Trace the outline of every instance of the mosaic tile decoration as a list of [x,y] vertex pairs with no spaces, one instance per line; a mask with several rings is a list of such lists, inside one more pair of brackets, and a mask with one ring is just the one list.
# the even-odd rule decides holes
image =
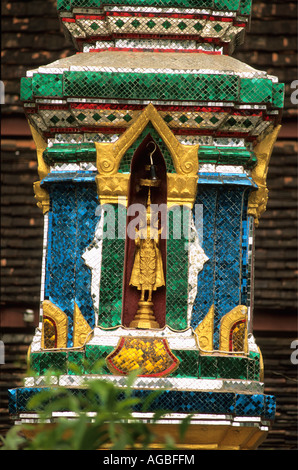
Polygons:
[[[231,186],[208,187],[200,177],[196,204],[203,204],[203,220],[204,234],[202,247],[209,259],[205,266],[203,271],[198,274],[198,290],[193,309],[192,322],[194,327],[205,317],[211,305],[215,303],[217,322],[215,326],[215,344],[218,343],[218,331],[221,317],[231,310],[236,303],[241,304],[241,282],[245,283],[248,275],[246,262],[247,250],[247,237],[243,231],[243,218],[247,205],[247,196],[251,189],[243,187],[235,189]],[[210,185],[211,177],[215,179],[214,174],[205,176]],[[234,182],[239,181],[239,177],[234,176]],[[242,273],[242,282],[238,272]],[[245,184],[251,184],[247,180]],[[243,252],[239,249],[243,246]]]
[[[40,323],[32,342],[28,359],[32,374],[25,378],[24,387],[10,390],[10,411],[14,415],[27,412],[28,400],[46,386],[46,376],[52,371],[51,383],[71,389],[74,394],[85,394],[85,381],[98,377],[125,388],[125,378],[131,370],[141,369],[132,390],[134,395],[144,400],[152,390],[161,390],[160,395],[151,403],[149,412],[165,408],[171,413],[197,413],[214,422],[221,417],[239,418],[259,429],[263,420],[273,420],[275,411],[275,398],[264,394],[262,355],[251,332],[253,314],[254,202],[260,188],[260,145],[272,137],[280,123],[285,88],[276,78],[230,57],[234,48],[243,42],[250,18],[252,0],[58,0],[57,9],[64,31],[78,49],[78,53],[27,72],[21,81],[21,99],[37,145],[40,181],[34,185],[35,195],[45,217],[41,291]],[[166,241],[161,241],[161,232],[155,226],[155,239],[146,239],[146,252],[140,253],[141,241],[130,242],[127,233],[129,201],[145,199],[142,187],[153,158],[160,185],[152,178],[152,198],[166,203]],[[140,254],[146,259],[137,283],[129,283],[128,265],[132,271]],[[145,271],[147,275],[148,302],[140,295]],[[145,144],[151,139],[156,147],[151,157]],[[147,209],[146,224],[151,215]]]
[[[90,289],[90,271],[85,264],[82,255],[86,247],[92,240],[93,233],[97,222],[96,211],[98,204],[97,192],[94,184],[76,184],[61,179],[62,183],[44,183],[50,193],[52,209],[50,213],[48,234],[50,235],[48,240],[45,291],[45,298],[50,300],[67,314],[70,327],[68,341],[68,346],[72,345],[71,328],[75,301],[81,308],[90,327],[94,327],[94,313]],[[61,174],[60,178],[66,175]]]
[[[45,135],[55,134],[58,132],[81,131],[81,129],[108,132],[114,131],[123,133],[139,116],[145,106],[125,106],[122,111],[117,105],[106,106],[102,105],[73,104],[69,106],[54,106],[54,110],[50,105],[38,106],[27,111],[28,118],[31,123],[41,129]],[[207,132],[226,134],[234,133],[248,137],[257,137],[261,127],[263,131],[270,128],[274,122],[274,117],[269,119],[264,111],[248,110],[236,111],[228,107],[222,108],[213,106],[197,107],[178,107],[170,106],[166,107],[156,106],[165,122],[174,133],[182,133],[183,129],[198,134],[203,134]]]
[[[26,114],[31,124],[47,138],[62,134],[70,134],[65,138],[74,141],[79,137],[75,134],[90,134],[89,139],[102,139],[95,135],[118,136],[131,126],[138,118],[149,102],[153,102],[161,116],[175,135],[204,136],[208,135],[225,138],[233,137],[244,138],[247,142],[256,141],[259,135],[269,133],[279,121],[284,97],[284,85],[277,82],[276,78],[241,64],[218,51],[210,60],[207,51],[201,53],[153,52],[125,52],[104,50],[79,54],[59,61],[31,72],[21,80],[21,96],[25,103]],[[49,88],[47,92],[47,79]]]
[[[276,108],[281,106],[279,95],[283,88],[278,84],[273,83],[270,79],[255,78],[240,78],[234,75],[212,74],[193,74],[175,73],[168,75],[161,71],[158,75],[151,73],[131,73],[127,72],[121,73],[99,71],[95,72],[89,71],[66,71],[62,74],[48,74],[36,73],[31,77],[24,77],[21,82],[21,97],[23,101],[44,97],[51,98],[86,97],[95,97],[108,98],[138,100],[176,100],[214,102],[220,102],[257,103],[261,104],[272,103]],[[75,118],[70,119],[69,125],[75,122]]]
[[[120,10],[108,6],[103,13],[95,15],[81,14],[66,15],[62,11],[61,16],[63,26],[77,43],[78,48],[87,42],[96,40],[98,48],[100,36],[103,40],[103,47],[121,47],[120,41],[114,42],[119,35],[123,39],[131,39],[137,35],[149,38],[159,38],[159,45],[162,46],[163,41],[169,38],[176,43],[183,38],[194,39],[198,43],[207,39],[212,43],[223,45],[229,44],[229,51],[233,50],[236,42],[243,43],[243,33],[248,23],[245,17],[230,16],[224,11],[221,17],[209,11],[199,12],[193,9],[173,10],[159,9],[159,13],[152,18],[152,9],[144,6],[126,8],[121,6]],[[136,42],[133,47],[140,47]],[[199,50],[199,44],[194,48]],[[112,44],[108,43],[112,38]],[[173,50],[178,46],[174,45]]]
[[145,4],[152,7],[157,6],[192,8],[200,9],[211,8],[215,10],[234,11],[239,11],[242,15],[250,14],[251,6],[251,0],[197,0],[193,1],[189,0],[184,1],[178,0],[146,0],[146,3],[142,0],[109,0],[109,2],[105,2],[104,0],[58,0],[57,5],[58,10],[69,10],[73,8],[94,8],[102,6],[106,4],[113,5],[143,5]]
[[[259,416],[263,418],[274,419],[274,397],[262,395],[246,395],[234,393],[191,392],[183,391],[172,391],[168,390],[163,392],[151,403],[148,412],[158,409],[163,409],[181,413],[186,412],[190,413],[215,414],[226,414],[249,417]],[[10,391],[10,410],[12,414],[22,413],[26,411],[28,402],[32,396],[42,390],[41,388],[20,388]],[[133,396],[138,397],[144,400],[150,392],[135,390]],[[141,405],[134,405],[134,411],[141,411]],[[83,394],[84,390],[80,389],[74,390],[75,394]]]

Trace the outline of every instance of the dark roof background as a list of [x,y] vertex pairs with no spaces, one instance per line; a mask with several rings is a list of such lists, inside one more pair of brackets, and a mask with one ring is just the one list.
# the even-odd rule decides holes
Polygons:
[[[276,395],[277,407],[276,418],[268,437],[260,449],[281,450],[297,449],[297,366],[289,360],[293,351],[291,345],[297,334],[297,156],[297,106],[291,103],[291,83],[298,79],[297,66],[297,2],[288,0],[253,0],[253,10],[251,28],[244,43],[233,56],[248,64],[276,76],[286,84],[286,96],[282,130],[272,156],[268,175],[269,203],[256,234],[254,335],[263,355],[265,371],[265,393]],[[38,179],[35,148],[19,99],[20,78],[29,70],[39,65],[43,65],[76,52],[69,40],[65,39],[57,17],[56,0],[2,0],[2,79],[5,84],[5,105],[1,106],[2,115],[1,192],[1,295],[0,336],[5,345],[5,364],[1,365],[0,384],[0,435],[12,425],[8,415],[7,389],[22,386],[22,380],[26,372],[26,355],[38,320],[43,228],[43,216],[35,203],[32,185]],[[24,312],[27,307],[35,310],[35,322],[24,323]]]
[[[39,301],[42,237],[42,214],[36,206],[33,194],[32,183],[38,179],[34,146],[19,97],[20,80],[28,70],[75,53],[75,49],[71,42],[64,37],[57,13],[55,0],[16,1],[2,1],[2,79],[5,85],[5,103],[2,107],[1,207],[2,211],[1,258],[1,303],[4,308],[28,307],[37,309]],[[263,216],[256,232],[255,302],[256,320],[259,313],[273,315],[276,320],[283,314],[296,313],[297,305],[297,117],[297,107],[291,103],[291,83],[297,79],[297,2],[288,0],[254,0],[251,27],[244,43],[233,56],[248,64],[276,76],[286,84],[286,96],[282,130],[272,156],[268,177],[269,199],[267,211]]]

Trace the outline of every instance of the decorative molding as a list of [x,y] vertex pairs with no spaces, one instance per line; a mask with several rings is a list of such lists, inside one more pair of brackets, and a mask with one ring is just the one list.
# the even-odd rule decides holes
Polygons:
[[213,303],[205,317],[195,329],[195,336],[197,345],[201,352],[205,351],[209,353],[213,351],[213,345],[214,323],[214,305]]
[[121,160],[125,153],[145,128],[150,121],[165,143],[172,157],[175,168],[177,173],[192,176],[197,175],[199,167],[198,160],[198,153],[199,145],[185,145],[180,143],[159,114],[155,107],[150,103],[144,110],[136,120],[115,143],[95,143],[97,154],[97,168],[100,175],[109,175],[117,173]]
[[31,132],[36,148],[37,154],[38,168],[38,172],[40,180],[41,180],[50,172],[50,168],[49,167],[45,162],[43,158],[43,153],[47,147],[47,143],[46,142],[37,130],[31,125],[29,121],[28,122]]
[[[56,328],[57,332],[57,348],[60,349],[67,348],[67,341],[68,323],[68,319],[66,314],[58,307],[48,300],[42,302],[42,307],[44,316],[51,318],[55,323]],[[44,328],[42,328],[41,349],[45,349]]]
[[49,211],[50,207],[50,200],[49,193],[44,189],[40,186],[41,181],[38,181],[33,184],[34,194],[35,192],[35,198],[37,201],[37,205],[43,212],[43,214],[45,214]]
[[251,193],[248,203],[248,214],[254,217],[256,226],[258,226],[261,215],[265,212],[268,199],[268,190],[266,182],[269,164],[272,152],[282,125],[278,125],[263,139],[258,143],[254,150],[257,158],[257,165],[252,171],[251,177],[258,186],[257,190]]
[[[220,340],[219,350],[224,352],[228,352],[229,350],[230,336],[230,332],[232,327],[235,323],[239,321],[246,320],[247,322],[247,307],[243,305],[239,305],[233,309],[225,315],[223,317],[221,320],[220,329]],[[247,324],[246,326],[246,330],[244,342],[244,348],[243,352],[246,353],[248,352],[247,329]]]
[[197,189],[198,176],[192,176],[177,174],[171,174],[167,173],[167,203],[168,207],[175,205],[184,205],[190,208],[193,206],[195,200]]
[[121,203],[126,206],[127,204],[127,197],[129,188],[129,184],[130,174],[125,174],[118,173],[111,175],[98,175],[96,178],[97,190],[101,204],[114,204]]
[[168,344],[167,339],[163,338],[141,337],[142,338],[124,337],[119,340],[116,349],[106,357],[106,364],[113,375],[126,375],[133,371],[138,370],[141,377],[164,377],[172,373],[178,368],[180,361],[172,352]]
[[92,331],[91,327],[89,325],[83,316],[78,306],[75,301],[74,306],[73,331],[73,346],[76,347],[83,347]]
[[96,149],[96,164],[99,174],[96,178],[98,193],[101,203],[113,203],[122,198],[125,204],[127,204],[127,196],[129,185],[129,174],[118,173],[119,166],[122,158],[126,152],[146,127],[150,121],[165,143],[172,157],[176,174],[167,174],[168,182],[168,202],[170,206],[175,205],[185,205],[192,207],[196,194],[199,164],[198,159],[198,153],[199,145],[185,145],[180,143],[160,115],[154,106],[150,103],[135,121],[115,143],[95,143]]

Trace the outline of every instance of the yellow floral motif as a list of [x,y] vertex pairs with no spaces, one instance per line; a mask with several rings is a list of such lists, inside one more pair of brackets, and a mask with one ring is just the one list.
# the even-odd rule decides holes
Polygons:
[[125,338],[125,340],[122,339],[114,352],[109,355],[107,359],[107,363],[111,368],[113,373],[118,373],[127,374],[132,371],[139,369],[141,370],[140,375],[150,375],[154,374],[163,375],[173,371],[178,365],[178,361],[168,348],[168,347],[163,339],[149,338],[144,339],[136,338]]

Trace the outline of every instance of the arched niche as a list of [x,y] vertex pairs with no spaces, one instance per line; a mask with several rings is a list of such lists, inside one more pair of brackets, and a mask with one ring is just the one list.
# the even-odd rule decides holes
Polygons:
[[[140,298],[140,292],[136,287],[129,285],[135,254],[135,240],[128,236],[128,226],[139,213],[132,211],[131,216],[129,209],[133,204],[140,204],[146,207],[148,192],[148,187],[140,186],[140,180],[148,177],[148,167],[150,164],[150,155],[155,145],[156,150],[152,156],[154,164],[156,168],[156,174],[160,182],[159,187],[150,187],[151,199],[151,204],[163,205],[165,210],[167,206],[167,174],[165,161],[159,148],[150,134],[148,134],[136,150],[132,159],[128,193],[128,211],[126,227],[125,255],[124,266],[123,293],[123,299],[122,322],[123,326],[128,327],[135,316]],[[166,318],[166,288],[163,286],[153,292],[153,297],[154,311],[156,320],[161,328],[165,326]],[[164,276],[166,278],[166,237],[161,237],[159,246],[161,251]],[[159,224],[161,224],[161,213],[159,213]],[[163,223],[163,230],[167,229]]]

